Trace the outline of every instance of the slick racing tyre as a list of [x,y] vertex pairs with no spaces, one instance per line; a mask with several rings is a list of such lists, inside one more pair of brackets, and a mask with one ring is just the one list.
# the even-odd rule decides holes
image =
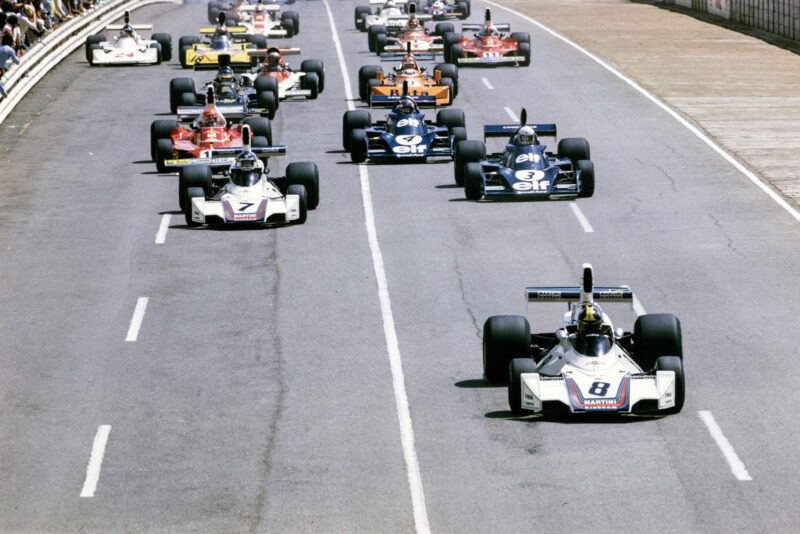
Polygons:
[[155,157],[157,171],[161,173],[170,172],[166,165],[165,161],[171,159],[173,155],[173,143],[171,139],[158,139],[156,143],[156,159]]
[[589,142],[583,138],[564,138],[559,141],[558,146],[558,153],[559,157],[570,159],[574,166],[578,160],[591,160]]
[[170,82],[169,97],[170,95],[170,107],[171,113],[175,114],[183,93],[191,93],[193,96],[196,92],[194,80],[191,78],[182,77],[184,78],[173,78]]
[[451,78],[441,78],[439,84],[443,87],[447,87],[448,91],[448,100],[446,105],[452,105],[456,95],[455,84]]
[[367,30],[364,24],[364,17],[371,14],[371,8],[368,6],[356,6],[354,14],[354,24],[356,29],[363,32]]
[[211,24],[217,24],[217,18],[219,13],[222,9],[222,3],[217,1],[212,1],[207,5],[207,10],[208,22]]
[[594,169],[593,162],[589,160],[579,160],[576,164],[576,170],[579,172],[580,180],[578,197],[583,198],[587,198],[593,196],[595,188]]
[[376,52],[376,41],[378,34],[386,34],[386,27],[383,25],[371,25],[368,30],[368,47],[370,52]]
[[465,127],[465,115],[462,109],[455,108],[443,109],[437,112],[437,124],[447,127],[449,129],[456,127]]
[[282,25],[287,31],[287,37],[291,37],[295,36],[299,34],[300,28],[299,14],[294,11],[286,11],[281,14]]
[[456,143],[454,155],[454,178],[457,185],[464,186],[464,174],[467,163],[474,162],[478,162],[484,160],[486,156],[486,148],[483,142],[476,140],[464,140]]
[[530,43],[530,34],[526,32],[512,32],[510,36],[511,39],[515,40],[519,43]]
[[455,146],[459,141],[467,140],[467,132],[466,128],[457,126],[450,129],[450,133],[453,138],[452,145],[453,150]]
[[[88,36],[85,45],[85,49],[86,59],[89,64],[93,66],[93,50],[100,48],[99,44],[107,40],[103,33],[99,33],[92,35]],[[97,48],[91,48],[94,44]]]
[[248,35],[247,38],[248,42],[252,44],[255,48],[259,49],[263,49],[267,48],[267,38],[263,35]]
[[166,33],[156,33],[152,35],[151,39],[157,42],[161,45],[161,59],[163,62],[167,62],[171,61],[172,57],[172,38],[170,34]]
[[256,90],[256,94],[259,95],[264,92],[269,91],[273,93],[276,104],[276,110],[279,106],[279,92],[278,83],[276,79],[270,76],[257,76],[254,85]]
[[521,67],[529,66],[531,63],[531,49],[529,43],[520,43],[518,47],[518,51],[520,55],[524,57],[523,61],[519,63]]
[[319,180],[318,169],[315,163],[311,162],[293,162],[288,165],[286,169],[286,181],[289,188],[293,185],[301,185],[305,188],[307,197],[307,208],[313,210],[319,206]]
[[646,314],[638,317],[634,323],[633,344],[634,359],[645,372],[652,372],[658,358],[662,356],[675,356],[682,359],[682,338],[680,322],[677,317],[672,314]]
[[454,64],[448,63],[438,63],[434,68],[434,73],[439,70],[442,79],[446,78],[450,78],[453,82],[454,86],[454,96],[458,96],[459,88],[458,68]]
[[202,188],[198,187],[191,187],[187,189],[185,203],[185,207],[183,210],[185,218],[186,225],[189,227],[195,227],[200,226],[200,223],[194,222],[192,218],[191,208],[192,198],[202,198],[206,196]]
[[350,148],[351,132],[356,129],[365,129],[371,127],[372,123],[371,116],[367,110],[359,109],[347,111],[343,116],[343,126],[342,131],[343,149],[349,152]]
[[535,364],[531,358],[513,358],[510,363],[507,370],[508,382],[508,400],[511,411],[518,415],[523,415],[530,412],[522,409],[522,390],[521,375],[524,373],[535,373]]
[[254,137],[258,136],[266,138],[270,147],[273,144],[272,129],[271,121],[267,118],[263,117],[247,117],[242,124],[250,126]]
[[483,363],[484,375],[488,381],[499,383],[506,383],[508,379],[508,371],[509,363],[515,358],[529,358],[531,343],[530,326],[528,320],[524,316],[510,315],[490,316],[484,324],[483,335]]
[[180,169],[178,182],[179,186],[178,196],[179,200],[179,204],[181,211],[186,211],[186,203],[187,193],[190,188],[201,188],[207,196],[210,191],[212,184],[212,172],[210,167],[206,166],[188,166]]
[[460,33],[453,32],[449,32],[444,35],[443,40],[443,53],[445,61],[450,63],[454,63],[450,58],[449,49],[455,44],[459,42],[463,39],[463,35]]
[[434,33],[439,36],[442,37],[448,33],[454,33],[455,29],[453,24],[448,22],[440,22],[435,25]]
[[150,155],[152,160],[156,160],[157,141],[160,139],[170,139],[173,130],[179,126],[176,120],[161,119],[152,122],[150,131],[151,135]]
[[368,140],[366,132],[364,129],[355,129],[351,131],[350,142],[350,149],[351,161],[354,163],[361,163],[365,162],[368,156]]
[[179,40],[179,62],[183,68],[188,68],[192,65],[187,65],[186,60],[187,51],[192,49],[194,44],[198,44],[201,40],[195,36],[182,36]]
[[273,92],[271,91],[265,91],[257,95],[257,99],[258,107],[264,110],[267,118],[274,119],[277,109],[278,104]]
[[685,399],[685,377],[682,358],[675,356],[662,356],[656,359],[655,367],[656,371],[673,371],[675,374],[675,404],[673,408],[668,409],[663,412],[668,414],[679,413],[682,409]]
[[481,170],[481,163],[471,162],[466,165],[464,173],[465,183],[464,182],[465,196],[468,200],[479,200],[483,194],[483,180]]
[[299,199],[299,209],[300,213],[299,218],[291,222],[291,224],[304,224],[307,219],[308,201],[306,188],[300,184],[288,185],[287,191],[287,195],[298,195]]
[[375,65],[367,65],[361,67],[358,72],[359,90],[359,96],[362,101],[366,101],[368,98],[368,84],[369,80],[377,78],[379,72],[382,72],[382,67]]
[[324,91],[325,83],[325,71],[323,62],[320,60],[312,59],[302,60],[300,71],[308,73],[312,72],[316,73],[319,81],[318,85],[320,94]]
[[386,34],[378,34],[375,38],[375,54],[379,55],[383,54],[388,43],[388,38]]
[[301,80],[301,89],[310,91],[309,99],[313,100],[317,98],[319,94],[319,79],[316,73],[310,72],[303,76]]

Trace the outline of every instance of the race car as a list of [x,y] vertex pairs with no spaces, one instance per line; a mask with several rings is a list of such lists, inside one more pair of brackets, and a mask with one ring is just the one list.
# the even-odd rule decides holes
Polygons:
[[112,25],[106,26],[106,30],[119,32],[118,36],[110,42],[102,32],[88,36],[85,45],[86,59],[90,65],[144,65],[159,64],[163,61],[171,61],[172,41],[170,34],[166,33],[154,33],[149,40],[143,39],[136,30],[152,30],[152,25],[130,25],[130,12],[124,11],[124,25]]
[[433,32],[428,31],[413,14],[405,26],[399,27],[386,27],[382,25],[375,25],[370,28],[370,35],[374,34],[374,38],[370,41],[374,46],[369,50],[381,55],[382,59],[393,58],[393,54],[402,54],[407,52],[416,53],[443,53],[444,47],[443,38],[445,34],[454,32],[454,26],[450,23],[437,23]]
[[373,65],[362,66],[359,70],[359,95],[362,100],[367,102],[371,105],[378,105],[382,101],[396,101],[402,94],[401,88],[407,84],[409,94],[414,98],[424,96],[433,98],[436,106],[450,105],[458,94],[458,70],[455,65],[444,63],[436,64],[433,75],[428,74],[425,68],[418,66],[417,59],[433,59],[432,55],[419,54],[415,56],[408,51],[403,57],[399,66],[393,68],[392,72],[385,74],[381,66]]
[[[188,110],[192,115],[182,115],[179,107],[178,120],[156,120],[151,125],[151,156],[156,163],[158,172],[168,172],[184,166],[195,165],[194,159],[230,156],[241,151],[243,126],[250,126],[254,135],[252,146],[255,152],[272,144],[272,131],[269,119],[262,117],[248,117],[240,124],[229,124],[221,110],[226,107],[216,105],[213,88],[208,88],[207,105],[199,109],[191,106]],[[213,162],[211,166],[221,171],[231,163],[223,159]],[[230,106],[228,109],[242,116],[244,112],[240,107]],[[187,122],[194,116],[194,122]]]
[[370,112],[363,110],[348,110],[343,117],[343,148],[350,153],[352,163],[360,163],[368,160],[379,161],[392,161],[410,159],[425,161],[429,157],[443,157],[452,158],[454,145],[467,137],[463,110],[447,109],[438,111],[436,123],[426,120],[424,115],[419,111],[418,102],[427,100],[432,106],[434,97],[419,97],[415,100],[410,98],[404,90],[404,94],[384,120],[373,123]]
[[490,9],[486,9],[484,24],[462,24],[462,32],[470,31],[475,32],[473,39],[465,38],[462,34],[454,33],[449,33],[444,36],[444,56],[446,61],[454,63],[460,66],[529,66],[531,60],[530,35],[526,32],[515,32],[507,36],[503,32],[510,31],[510,24],[492,24]]
[[[299,33],[299,14],[294,11],[282,11],[279,5],[273,3],[263,4],[261,0],[253,4],[245,2],[240,3],[224,11],[213,5],[219,2],[210,2],[209,7],[209,18],[211,22],[215,22],[220,12],[224,12],[229,23],[233,25],[239,25],[247,28],[249,34],[256,34],[271,38],[292,37]],[[212,12],[217,14],[211,17]]]
[[[248,84],[253,86],[260,94],[270,90],[275,97],[268,103],[259,99],[259,106],[266,108],[272,117],[278,107],[278,102],[282,100],[301,98],[315,99],[324,91],[325,83],[325,69],[322,60],[308,59],[302,61],[299,70],[294,69],[284,60],[283,55],[292,55],[301,53],[299,48],[283,49],[272,47],[265,52],[265,59],[254,72],[243,74],[242,80],[249,80]],[[260,57],[261,53],[256,51],[255,56]]]
[[648,314],[637,317],[632,332],[615,329],[598,302],[632,302],[633,293],[629,286],[593,287],[593,266],[584,263],[582,284],[578,287],[528,287],[525,294],[529,302],[567,302],[569,309],[564,315],[562,327],[552,333],[531,333],[529,324],[525,316],[505,315],[488,317],[483,330],[483,365],[485,377],[492,382],[508,384],[508,405],[515,414],[555,414],[602,413],[662,415],[681,412],[685,399],[685,378],[683,364],[681,328],[679,320],[673,314]]
[[248,68],[257,63],[258,59],[250,54],[254,51],[266,49],[266,38],[262,35],[255,35],[249,34],[247,29],[241,26],[226,27],[226,13],[220,13],[218,17],[218,23],[216,27],[202,27],[199,32],[207,38],[203,43],[198,36],[182,36],[179,41],[179,59],[183,68],[193,68],[197,69],[218,67],[220,54],[230,55],[230,65],[236,68]]
[[471,12],[471,4],[470,0],[423,0],[417,9],[423,14],[430,15],[434,21],[438,21],[452,19],[464,19],[468,18]]
[[[484,142],[475,140],[461,141],[456,145],[454,171],[456,184],[464,186],[466,198],[471,200],[510,199],[541,200],[572,199],[592,196],[595,188],[594,167],[590,157],[589,143],[584,138],[565,138],[559,141],[557,154],[547,151],[547,146],[540,142],[541,137],[557,138],[556,124],[527,124],[527,111],[523,107],[520,124],[484,125]],[[503,151],[487,155],[485,141],[497,137],[509,138]]]
[[[387,27],[401,27],[405,25],[409,19],[408,4],[407,0],[370,0],[370,6],[357,6],[355,9],[355,27],[363,32],[368,32],[370,27],[374,25],[381,25]],[[430,16],[426,15],[417,17],[420,21],[432,20]],[[374,11],[372,6],[377,6]],[[369,44],[372,50],[373,44]]]
[[250,148],[250,130],[246,125],[243,130],[243,145],[241,151],[235,158],[222,182],[215,180],[211,168],[207,166],[194,166],[181,169],[179,180],[179,197],[187,226],[193,227],[205,224],[239,225],[244,224],[272,225],[279,224],[302,224],[307,220],[307,210],[316,208],[319,202],[318,167],[312,162],[297,162],[287,165],[285,177],[270,177],[263,162]]

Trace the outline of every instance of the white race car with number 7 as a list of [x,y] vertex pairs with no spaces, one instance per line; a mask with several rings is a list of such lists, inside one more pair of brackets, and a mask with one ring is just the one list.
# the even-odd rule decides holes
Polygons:
[[684,404],[685,390],[680,322],[673,314],[645,314],[636,319],[632,333],[615,328],[596,302],[633,302],[633,292],[628,286],[594,287],[592,266],[584,264],[582,287],[527,287],[526,294],[528,302],[567,302],[570,310],[565,313],[562,327],[554,333],[531,333],[526,317],[509,315],[489,317],[484,326],[483,345],[484,376],[491,382],[508,383],[508,397],[511,410],[517,414],[602,413],[641,414],[659,415],[680,412]]

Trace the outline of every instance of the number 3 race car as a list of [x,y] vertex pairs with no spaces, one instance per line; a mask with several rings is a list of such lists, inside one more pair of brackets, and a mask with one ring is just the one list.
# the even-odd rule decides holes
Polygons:
[[613,328],[611,321],[600,308],[598,301],[632,302],[633,294],[629,286],[594,287],[592,266],[584,263],[582,287],[527,287],[526,292],[528,302],[567,302],[570,310],[565,313],[562,327],[554,333],[531,333],[526,317],[509,315],[489,317],[484,326],[483,345],[484,375],[489,381],[508,384],[508,400],[512,412],[538,414],[599,412],[627,414],[665,414],[681,412],[685,397],[685,383],[680,322],[673,314],[648,314],[637,317],[632,333]]
[[539,137],[556,137],[556,124],[526,124],[527,114],[523,108],[520,124],[488,125],[484,127],[484,139],[495,137],[510,137],[503,152],[486,155],[485,143],[477,140],[463,140],[456,145],[454,171],[456,184],[464,186],[466,198],[471,200],[500,198],[533,200],[544,199],[573,199],[577,197],[591,197],[595,191],[594,166],[590,158],[589,142],[582,138],[566,138],[559,141],[557,154],[548,153],[546,145],[540,143]]
[[163,61],[171,61],[172,37],[167,33],[154,33],[151,40],[142,39],[136,30],[151,30],[153,25],[130,25],[130,13],[126,11],[124,15],[124,25],[108,25],[105,30],[119,30],[119,35],[112,41],[108,41],[103,33],[91,35],[87,38],[85,45],[86,59],[90,65],[114,65],[159,64]]

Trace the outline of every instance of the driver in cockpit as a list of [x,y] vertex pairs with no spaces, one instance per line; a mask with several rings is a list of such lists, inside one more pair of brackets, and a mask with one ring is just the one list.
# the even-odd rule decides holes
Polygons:
[[604,315],[599,305],[592,303],[585,303],[580,305],[576,320],[577,331],[569,336],[570,341],[575,351],[585,356],[598,357],[610,351],[613,346],[613,332],[610,324],[604,321]]

